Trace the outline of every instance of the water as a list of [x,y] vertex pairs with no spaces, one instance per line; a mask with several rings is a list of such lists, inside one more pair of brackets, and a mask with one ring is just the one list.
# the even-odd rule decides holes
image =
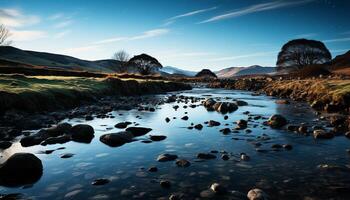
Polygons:
[[[183,108],[184,103],[171,103],[158,106],[155,112],[141,112],[136,110],[111,112],[116,118],[95,119],[87,122],[81,119],[64,120],[72,124],[85,123],[92,125],[95,130],[95,137],[90,144],[71,142],[61,145],[38,146],[23,148],[19,143],[15,143],[11,148],[2,152],[2,161],[14,153],[19,152],[33,152],[42,160],[44,168],[43,177],[33,185],[17,188],[0,187],[0,193],[4,194],[15,193],[21,193],[25,198],[40,199],[154,199],[161,197],[169,198],[170,194],[180,192],[186,194],[186,199],[200,198],[200,192],[208,189],[211,184],[215,182],[221,183],[230,190],[236,190],[246,194],[251,188],[258,187],[265,191],[274,199],[304,199],[304,197],[312,197],[316,199],[346,199],[347,192],[350,187],[350,172],[347,167],[350,157],[346,152],[350,141],[343,137],[336,137],[330,140],[318,140],[282,130],[278,130],[263,126],[263,119],[250,121],[247,127],[253,131],[247,134],[244,130],[224,136],[219,130],[226,127],[233,128],[236,120],[249,118],[243,111],[248,111],[252,114],[267,117],[273,114],[282,114],[293,124],[307,123],[309,126],[327,123],[318,120],[313,111],[307,104],[293,102],[288,105],[279,105],[274,103],[275,98],[264,96],[252,96],[250,92],[215,89],[195,89],[177,94],[188,96],[221,98],[222,102],[227,97],[246,101],[250,105],[239,107],[238,111],[228,114],[228,120],[224,120],[224,115],[217,112],[208,112],[203,106]],[[148,135],[139,137],[137,141],[113,148],[105,145],[99,141],[99,135],[121,131],[113,127],[116,123],[126,121],[139,123],[143,127],[148,127],[153,129]],[[191,161],[191,166],[187,168],[179,168],[172,162],[161,163],[156,161],[157,156],[162,153],[170,153]],[[216,159],[199,162],[196,158],[197,153],[207,153],[213,150],[219,151]],[[159,142],[145,143],[140,142],[152,135],[166,135],[167,139]],[[292,150],[271,151],[271,144],[290,144],[294,146]],[[317,167],[321,164],[329,164],[341,166],[342,170],[322,170]],[[94,186],[90,183],[97,178],[108,178],[111,182],[102,186]],[[215,127],[207,127],[202,123],[209,120],[215,120],[221,122],[221,126]],[[172,184],[170,189],[160,188],[159,180],[169,180]],[[191,123],[204,125],[202,131],[186,129]],[[51,154],[40,154],[39,151],[58,148],[63,146],[67,148],[55,151]],[[263,145],[259,148],[269,150],[265,153],[260,153],[255,150],[254,142],[259,142]],[[220,151],[226,151],[230,156],[230,160],[226,161],[222,160]],[[240,161],[239,156],[243,152],[250,156],[250,161]],[[65,159],[59,157],[65,153],[74,153],[73,157]],[[152,166],[158,166],[158,172],[148,172],[147,169]],[[260,141],[257,136],[267,135],[270,139]],[[222,199],[229,198],[229,194],[213,198]],[[181,120],[187,111],[188,121]],[[181,107],[176,111],[172,108],[175,104]],[[168,123],[164,122],[166,117],[172,120]],[[135,117],[140,115],[141,119]]]

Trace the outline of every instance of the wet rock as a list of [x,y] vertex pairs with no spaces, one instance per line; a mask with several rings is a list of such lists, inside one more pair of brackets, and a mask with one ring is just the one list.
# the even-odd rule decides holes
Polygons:
[[349,131],[345,133],[345,136],[350,139],[350,131]]
[[170,118],[166,117],[165,120],[167,123],[170,122]]
[[44,146],[46,145],[57,144],[63,144],[67,142],[71,141],[71,136],[69,135],[61,135],[63,136],[54,137],[50,137],[45,140],[40,144]]
[[247,195],[247,198],[250,200],[268,200],[269,198],[267,194],[263,191],[260,189],[257,188],[250,190]]
[[176,160],[178,157],[177,155],[171,154],[162,154],[158,156],[157,159],[158,162],[164,162]]
[[199,153],[198,155],[197,153],[197,158],[200,159],[214,159],[217,157],[215,155],[208,153]]
[[238,127],[238,128],[243,129],[247,128],[247,121],[242,119],[241,119],[236,122]]
[[34,155],[30,153],[16,153],[11,156],[7,161],[0,165],[0,185],[11,187],[15,187],[23,185],[27,185],[32,184],[39,180],[42,175],[43,170],[43,166],[41,160]]
[[226,114],[224,117],[224,120],[227,120],[229,118]]
[[293,146],[292,148],[292,145],[288,144],[283,144],[285,145],[282,145],[284,149],[288,150],[292,150]]
[[117,123],[115,126],[115,128],[123,129],[127,127],[129,125],[133,123],[129,122],[119,122],[121,123]]
[[287,100],[276,100],[275,103],[278,104],[289,104],[291,103]]
[[0,149],[5,150],[3,149],[7,149],[12,146],[12,143],[8,141],[0,141]]
[[147,170],[150,172],[157,172],[158,170],[158,168],[154,166],[152,167],[151,167]]
[[208,126],[212,127],[215,126],[220,126],[221,123],[213,120],[211,120],[208,122]]
[[71,128],[72,135],[72,140],[78,142],[86,143],[90,143],[94,136],[94,130],[92,126],[84,124],[80,124],[76,125]]
[[129,143],[133,141],[133,139],[134,135],[131,133],[127,131],[122,131],[122,132],[106,134],[100,136],[100,141],[105,144],[111,147],[116,147],[124,145],[125,143]]
[[53,126],[47,129],[42,129],[41,131],[47,132],[44,134],[47,134],[47,137],[54,137],[59,136],[65,134],[70,134],[72,126],[71,124],[67,123],[61,123],[54,126]]
[[206,99],[203,103],[204,106],[208,108],[208,107],[212,107],[216,102],[214,99],[210,98],[208,99]]
[[293,131],[293,132],[297,131],[299,127],[295,125],[288,125],[287,128],[288,131]]
[[286,125],[287,124],[287,120],[281,115],[275,114],[276,115],[272,115],[269,119],[268,121],[268,125],[269,125],[273,128],[280,128]]
[[225,160],[229,160],[229,156],[227,154],[223,154],[221,157],[221,159],[227,161]]
[[198,124],[194,126],[195,129],[200,130],[204,127],[203,126],[202,124]]
[[166,180],[161,180],[160,182],[160,186],[164,188],[170,188],[171,186],[171,182]]
[[146,134],[152,130],[151,128],[139,127],[130,127],[126,129],[127,132],[131,132],[134,136],[135,137],[142,136]]
[[230,128],[226,128],[222,129],[219,131],[225,135],[230,134],[228,133],[232,133],[231,132]]
[[308,127],[304,125],[302,125],[298,128],[298,132],[304,134],[308,133]]
[[241,100],[237,100],[235,101],[234,101],[237,106],[246,106],[249,104],[245,101]]
[[242,161],[249,161],[250,159],[250,157],[244,153],[241,153],[240,158]]
[[270,147],[274,149],[279,149],[283,148],[283,146],[279,144],[274,144]]
[[183,168],[188,167],[192,164],[187,160],[183,159],[182,159],[180,159],[176,161],[176,165],[179,167],[185,167]]
[[95,180],[91,183],[91,184],[95,186],[105,185],[106,184],[110,182],[110,180],[108,179],[97,179]]
[[238,108],[236,104],[228,102],[224,102],[220,103],[219,107],[216,109],[215,110],[221,113],[225,113],[232,112],[236,111]]
[[150,139],[153,141],[161,141],[166,139],[167,137],[163,135],[150,135]]
[[70,158],[74,156],[75,155],[71,153],[67,153],[62,155],[61,154],[61,158]]
[[186,121],[187,120],[190,118],[187,116],[183,116],[181,119]]
[[329,139],[334,137],[334,134],[330,132],[326,132],[325,130],[314,130],[313,133],[313,137],[316,139]]
[[227,191],[226,187],[225,187],[218,183],[213,183],[210,187],[211,190],[217,194],[225,194]]
[[90,115],[86,115],[88,116],[85,116],[85,120],[88,121],[94,120],[92,119],[94,118]]
[[21,146],[26,147],[37,145],[39,145],[43,140],[44,139],[38,136],[26,136],[24,137],[20,140]]

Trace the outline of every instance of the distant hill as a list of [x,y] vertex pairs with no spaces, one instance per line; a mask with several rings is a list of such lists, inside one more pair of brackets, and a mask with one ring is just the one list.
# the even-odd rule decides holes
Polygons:
[[49,68],[71,70],[87,71],[96,72],[117,72],[121,70],[121,62],[112,59],[92,61],[83,60],[69,56],[64,55],[41,52],[22,50],[14,47],[8,46],[0,46],[0,59],[10,61],[26,64],[26,65],[41,66]]
[[335,69],[346,68],[350,67],[350,51],[347,51],[345,54],[339,55],[334,58],[331,62],[331,64],[334,70]]
[[179,75],[191,76],[195,76],[197,73],[197,72],[185,70],[174,67],[168,66],[166,66],[159,70],[168,74]]
[[232,67],[223,69],[215,72],[216,75],[220,78],[228,78],[238,76],[250,75],[269,74],[277,72],[275,67],[264,67],[257,65],[252,65],[254,66],[244,67]]
[[202,70],[195,75],[195,77],[210,78],[217,78],[216,74],[211,71],[212,70],[206,69],[204,69]]

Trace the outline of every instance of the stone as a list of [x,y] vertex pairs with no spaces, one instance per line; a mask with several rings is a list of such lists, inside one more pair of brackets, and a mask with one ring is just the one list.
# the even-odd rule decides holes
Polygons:
[[97,179],[95,180],[91,183],[91,184],[95,186],[105,185],[106,184],[110,182],[110,180],[108,179]]
[[211,119],[208,123],[208,126],[212,127],[215,126],[220,126],[221,124],[222,123],[212,120]]
[[204,127],[203,126],[202,124],[198,124],[194,126],[195,129],[200,130]]
[[75,155],[71,153],[67,153],[62,155],[61,154],[61,158],[70,158],[74,156]]
[[10,148],[12,145],[12,143],[8,141],[0,141],[0,149],[4,150]]
[[198,155],[197,153],[197,158],[200,159],[214,159],[217,157],[215,155],[208,153],[199,153]]
[[210,187],[211,190],[217,194],[224,194],[228,191],[227,190],[225,187],[218,183],[213,183]]
[[241,153],[240,158],[242,161],[249,161],[250,159],[250,157],[244,153]]
[[133,123],[129,122],[119,122],[121,123],[117,123],[115,126],[115,128],[123,129],[127,127],[129,125]]
[[223,154],[221,157],[221,159],[227,161],[225,160],[229,160],[229,156],[227,154]]
[[133,141],[134,135],[131,133],[126,131],[122,131],[122,132],[106,134],[100,136],[100,141],[105,144],[111,147],[116,147],[124,145],[125,143],[129,143]]
[[157,159],[158,162],[164,162],[176,160],[178,157],[177,155],[171,154],[162,154],[158,156]]
[[329,139],[334,137],[334,134],[330,132],[326,132],[325,130],[318,129],[320,130],[315,130],[313,131],[313,135],[315,139]]
[[160,186],[164,188],[170,188],[171,186],[171,182],[166,180],[161,180],[160,182]]
[[72,135],[72,140],[78,142],[86,143],[90,143],[94,136],[94,130],[92,126],[84,124],[80,124],[76,125],[71,128]]
[[151,128],[139,127],[130,127],[126,129],[127,132],[131,132],[134,136],[135,137],[137,137],[142,136],[146,134],[152,130]]
[[184,167],[185,168],[190,166],[191,164],[188,160],[182,159],[180,159],[176,161],[176,165],[179,167]]
[[273,128],[280,128],[286,125],[287,124],[287,120],[281,115],[275,114],[276,115],[272,115],[268,120],[268,125],[269,125]]
[[186,121],[190,118],[188,116],[183,116],[181,119]]
[[43,166],[41,160],[33,154],[29,153],[15,153],[10,157],[2,164],[0,166],[0,185],[10,187],[15,187],[32,184],[36,182],[41,178],[43,171]]
[[219,131],[225,135],[230,134],[228,133],[232,133],[231,132],[230,128],[226,128],[222,129]]
[[154,166],[152,167],[151,167],[147,170],[150,172],[157,172],[158,170],[158,168]]
[[250,200],[268,200],[269,198],[267,194],[263,191],[261,189],[255,188],[256,189],[252,189],[248,192],[247,197]]
[[163,135],[150,135],[150,140],[155,141],[161,141],[166,139],[167,137]]

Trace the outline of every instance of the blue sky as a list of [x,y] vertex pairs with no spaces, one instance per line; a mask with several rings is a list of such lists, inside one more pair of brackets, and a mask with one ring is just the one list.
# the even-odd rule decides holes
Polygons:
[[164,65],[174,66],[190,70],[199,70],[203,68],[209,68],[215,70],[233,66],[247,66],[257,64],[265,66],[275,66],[277,54],[283,44],[292,39],[299,38],[322,40],[331,51],[333,56],[343,53],[350,49],[350,11],[350,1],[342,0],[246,0],[178,0],[170,1],[160,0],[148,1],[134,0],[112,1],[73,0],[67,1],[59,0],[55,1],[27,0],[0,0],[0,23],[5,24],[12,32],[13,45],[20,48],[39,51],[44,51],[69,55],[88,60],[107,59],[115,52],[122,49],[133,55],[144,53],[154,56]]

